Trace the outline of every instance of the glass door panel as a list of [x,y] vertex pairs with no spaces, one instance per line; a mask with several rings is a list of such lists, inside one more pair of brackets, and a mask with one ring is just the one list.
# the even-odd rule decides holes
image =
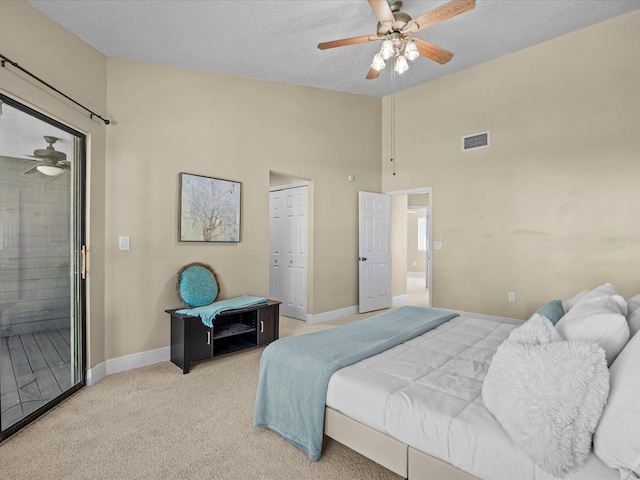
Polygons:
[[84,283],[82,277],[83,259],[82,255],[84,206],[84,150],[85,139],[83,135],[0,94],[0,424],[1,440],[24,426],[84,384]]

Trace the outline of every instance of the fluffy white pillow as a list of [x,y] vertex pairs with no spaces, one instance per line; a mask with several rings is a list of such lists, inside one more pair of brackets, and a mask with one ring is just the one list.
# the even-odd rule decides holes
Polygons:
[[626,318],[622,313],[619,305],[612,296],[599,296],[591,299],[585,294],[555,326],[562,337],[567,340],[584,340],[597,343],[605,350],[608,365],[610,366],[630,338],[629,328]]
[[631,338],[640,330],[640,294],[627,299],[628,309],[628,313],[627,318],[629,326]]
[[611,383],[609,399],[594,435],[594,452],[606,465],[621,470],[623,478],[632,471],[640,477],[640,410],[640,375],[638,375],[638,365],[640,365],[640,334],[629,341],[609,370]]
[[549,320],[540,315],[534,314],[531,319],[512,331],[508,339],[499,346],[493,358],[483,383],[482,396],[486,408],[493,414],[517,447],[526,453],[540,468],[554,476],[562,477],[585,463],[591,450],[592,436],[602,413],[609,391],[609,372],[606,366],[604,352],[597,344],[580,341],[563,341]]

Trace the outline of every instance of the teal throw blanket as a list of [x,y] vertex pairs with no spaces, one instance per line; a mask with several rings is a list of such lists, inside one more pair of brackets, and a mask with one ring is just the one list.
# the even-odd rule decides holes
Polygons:
[[254,426],[270,428],[316,461],[320,458],[322,449],[326,395],[330,378],[335,371],[388,349],[424,333],[459,315],[454,311],[413,306],[403,306],[357,322],[304,335],[280,339],[267,346],[263,353],[260,364],[260,374],[254,416]]
[[268,302],[268,299],[263,297],[258,297],[246,295],[241,296],[214,302],[205,306],[193,308],[188,308],[177,310],[177,313],[194,316],[200,316],[203,324],[209,327],[213,327],[213,319],[220,313],[227,310],[231,310],[243,308]]

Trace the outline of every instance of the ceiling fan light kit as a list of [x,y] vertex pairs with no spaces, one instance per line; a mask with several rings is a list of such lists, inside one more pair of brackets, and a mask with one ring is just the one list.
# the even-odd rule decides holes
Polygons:
[[56,177],[62,175],[66,170],[70,170],[72,164],[67,160],[66,153],[54,149],[53,145],[59,138],[52,136],[45,136],[44,138],[48,145],[45,149],[38,149],[34,150],[33,155],[26,155],[34,159],[30,161],[34,161],[40,162],[39,164],[32,167],[22,174],[31,174],[37,171],[47,176]]
[[419,55],[415,41],[409,37],[404,38],[395,33],[386,36],[379,52],[375,54],[371,66],[371,68],[379,72],[386,66],[385,60],[395,58],[394,69],[399,74],[403,73],[409,69],[407,60],[415,60]]
[[367,0],[371,8],[378,19],[377,34],[373,35],[365,35],[320,43],[317,47],[321,50],[381,40],[382,44],[380,51],[375,54],[369,71],[366,76],[367,80],[379,77],[379,73],[385,66],[385,60],[395,58],[394,65],[394,71],[399,74],[407,71],[409,67],[407,60],[412,61],[421,55],[441,64],[449,62],[453,56],[451,52],[411,35],[431,26],[475,8],[476,0],[452,0],[413,19],[408,14],[399,11],[403,2],[399,0]]
[[35,167],[39,172],[45,175],[55,177],[60,175],[64,173],[63,169],[59,167],[50,165],[39,165]]

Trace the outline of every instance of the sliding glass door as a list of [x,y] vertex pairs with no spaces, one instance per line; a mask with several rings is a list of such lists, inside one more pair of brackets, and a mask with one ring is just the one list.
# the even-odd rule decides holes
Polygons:
[[85,138],[82,134],[7,97],[0,95],[0,440],[9,436],[61,401],[84,384],[84,191]]

